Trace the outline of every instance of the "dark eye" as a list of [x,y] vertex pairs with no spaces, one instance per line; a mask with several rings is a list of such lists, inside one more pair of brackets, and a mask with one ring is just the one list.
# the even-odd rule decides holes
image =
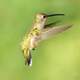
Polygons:
[[46,18],[46,16],[43,16],[43,18]]

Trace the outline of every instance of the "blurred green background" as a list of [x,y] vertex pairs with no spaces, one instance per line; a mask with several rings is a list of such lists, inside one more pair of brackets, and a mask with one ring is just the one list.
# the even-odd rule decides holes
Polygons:
[[[78,0],[0,0],[0,80],[80,80],[80,1]],[[55,38],[53,37],[45,41],[41,42],[36,50],[37,51],[34,51],[32,55],[33,57],[33,65],[34,66],[30,67],[24,65],[24,60],[22,52],[20,46],[20,44],[23,38],[25,33],[29,31],[31,27],[36,14],[36,13],[40,13],[38,12],[51,13],[63,13],[67,16],[63,17],[55,17],[49,18],[48,22],[53,22],[57,20],[61,20],[61,24],[66,24],[68,23],[73,24],[73,27],[70,29],[56,36]]]

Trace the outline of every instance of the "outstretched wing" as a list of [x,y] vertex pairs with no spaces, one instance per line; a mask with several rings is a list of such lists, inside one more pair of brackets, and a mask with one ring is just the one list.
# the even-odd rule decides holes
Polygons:
[[52,23],[46,24],[44,27],[44,29],[53,27],[54,26],[61,21],[58,21],[60,20],[56,21]]
[[52,28],[47,28],[43,30],[40,36],[41,40],[44,40],[51,36],[54,36],[59,33],[63,32],[68,29],[72,27],[72,25],[63,25],[61,26],[56,26]]

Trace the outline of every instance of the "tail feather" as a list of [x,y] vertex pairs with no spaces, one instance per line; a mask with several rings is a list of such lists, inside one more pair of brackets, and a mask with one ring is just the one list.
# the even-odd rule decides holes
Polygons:
[[25,59],[25,65],[28,64],[28,66],[32,66],[32,58],[30,50],[26,58]]

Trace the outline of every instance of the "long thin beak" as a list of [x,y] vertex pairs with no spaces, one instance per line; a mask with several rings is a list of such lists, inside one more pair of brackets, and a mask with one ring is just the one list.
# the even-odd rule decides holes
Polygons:
[[51,15],[46,15],[46,17],[58,16],[64,16],[64,14],[49,14]]

